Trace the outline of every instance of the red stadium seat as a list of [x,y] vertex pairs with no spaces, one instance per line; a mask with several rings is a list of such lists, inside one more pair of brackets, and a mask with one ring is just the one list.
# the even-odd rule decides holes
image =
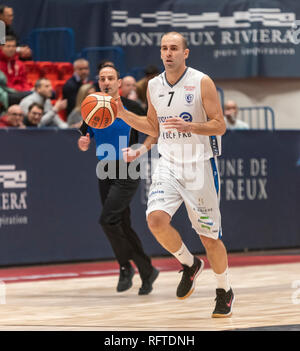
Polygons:
[[46,62],[37,62],[37,64],[39,67],[43,77],[49,79],[53,84],[53,82],[58,80],[59,78],[59,72],[56,66],[53,62],[49,62],[45,61]]
[[66,81],[64,80],[59,80],[52,82],[53,86],[53,88],[55,92],[56,99],[58,99],[62,98],[62,90],[64,85]]
[[41,72],[39,67],[36,62],[32,61],[24,61],[24,63],[26,71],[26,76],[28,83],[32,84],[34,87],[35,82],[40,78],[41,78]]
[[57,62],[55,64],[60,74],[59,80],[65,80],[65,81],[72,77],[74,71],[73,66],[73,64],[69,62]]

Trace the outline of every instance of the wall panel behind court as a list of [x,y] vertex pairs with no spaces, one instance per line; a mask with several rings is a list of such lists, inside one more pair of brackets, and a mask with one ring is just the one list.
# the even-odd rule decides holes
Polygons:
[[[80,152],[77,148],[78,133],[73,130],[0,130],[0,148],[1,152],[0,165],[0,266],[42,263],[110,259],[114,257],[109,244],[98,223],[101,207],[97,188],[95,151],[93,147],[86,153]],[[220,171],[222,178],[221,206],[224,241],[229,251],[283,248],[300,246],[300,183],[300,133],[295,131],[268,132],[262,131],[242,131],[240,132],[228,132],[223,138],[223,155],[220,161]],[[145,221],[146,200],[149,181],[143,180],[132,204],[133,224],[144,244],[146,252],[154,256],[168,254],[150,234]],[[173,219],[174,226],[181,232],[186,243],[193,252],[204,252],[197,235],[193,230],[182,207]]]

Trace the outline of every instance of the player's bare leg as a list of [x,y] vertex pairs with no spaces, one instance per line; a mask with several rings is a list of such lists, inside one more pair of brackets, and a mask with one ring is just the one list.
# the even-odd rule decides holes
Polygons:
[[195,288],[195,283],[196,279],[202,271],[204,266],[204,262],[193,255],[192,255],[183,242],[180,235],[172,225],[170,224],[171,218],[169,214],[163,211],[154,211],[149,214],[147,219],[149,228],[159,243],[168,251],[179,260],[183,268],[180,272],[183,271],[182,278],[177,289],[177,297],[180,299],[184,299],[191,295]]
[[169,214],[163,211],[157,210],[159,211],[154,211],[149,214],[147,219],[149,228],[157,240],[165,249],[171,253],[177,252],[180,248],[182,244],[182,240],[180,235],[176,229],[170,224],[171,218]]
[[213,271],[214,271],[217,282],[216,296],[216,306],[214,311],[212,317],[220,318],[225,317],[230,317],[232,313],[232,308],[234,300],[234,295],[230,286],[228,278],[228,261],[227,252],[225,247],[223,243],[220,239],[215,240],[204,236],[199,236],[205,248],[208,260]]
[[207,258],[209,262],[211,267],[216,274],[221,274],[227,269],[228,265],[227,251],[222,241],[218,239],[217,240],[213,239],[200,235],[200,238],[205,249],[206,250]]

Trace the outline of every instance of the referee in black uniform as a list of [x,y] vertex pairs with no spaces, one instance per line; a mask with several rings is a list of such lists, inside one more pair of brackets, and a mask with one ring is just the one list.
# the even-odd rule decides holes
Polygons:
[[[98,179],[100,196],[103,206],[99,221],[111,245],[117,260],[120,266],[120,274],[117,289],[118,292],[127,291],[132,285],[132,279],[134,274],[134,270],[130,262],[131,259],[137,267],[142,281],[142,285],[139,290],[139,295],[148,295],[152,290],[152,285],[160,272],[152,266],[150,258],[146,254],[143,249],[142,244],[138,236],[131,226],[130,213],[130,203],[139,185],[140,178],[136,179],[131,178],[128,169],[129,163],[133,162],[143,153],[149,150],[154,143],[155,145],[158,139],[148,136],[145,140],[143,146],[135,150],[131,149],[131,145],[138,144],[138,132],[125,123],[122,119],[116,118],[112,125],[103,129],[90,128],[84,121],[80,129],[82,135],[78,141],[79,150],[86,151],[89,147],[91,138],[95,139],[97,150],[97,155],[99,162],[97,168],[98,172],[98,178],[104,178],[102,174],[107,174],[109,170],[114,169],[115,176],[102,179]],[[110,65],[103,65],[99,71],[99,86],[101,91],[105,92],[115,98],[118,98],[121,81],[119,72],[116,68]],[[145,115],[145,111],[134,101],[121,97],[124,106],[130,111],[140,115]],[[100,152],[101,146],[107,144],[113,145],[116,151],[114,157],[110,157],[106,154],[104,159],[103,155],[106,152]],[[127,146],[121,153],[120,136],[127,141]],[[126,176],[125,178],[123,172],[125,168]]]

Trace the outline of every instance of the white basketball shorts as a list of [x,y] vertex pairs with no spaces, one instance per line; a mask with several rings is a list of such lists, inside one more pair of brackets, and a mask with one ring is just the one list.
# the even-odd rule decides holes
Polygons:
[[199,177],[195,180],[188,175],[196,172],[183,172],[179,177],[178,168],[175,170],[161,157],[152,177],[152,183],[149,190],[146,217],[153,211],[160,210],[169,214],[171,218],[175,213],[183,202],[184,202],[191,223],[193,228],[198,234],[215,239],[221,238],[222,234],[221,223],[221,218],[219,206],[220,182],[217,161],[215,158],[202,162],[197,173]]

